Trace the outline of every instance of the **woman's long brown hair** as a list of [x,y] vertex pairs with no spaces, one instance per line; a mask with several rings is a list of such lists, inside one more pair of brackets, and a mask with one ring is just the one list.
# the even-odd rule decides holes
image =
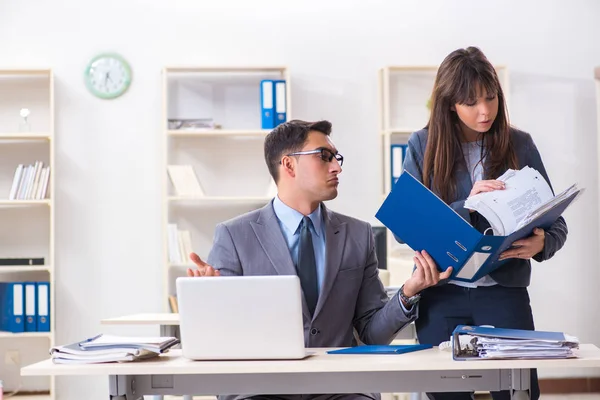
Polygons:
[[495,69],[482,52],[474,46],[454,51],[446,57],[438,69],[432,95],[430,120],[427,125],[428,131],[428,139],[424,156],[423,171],[423,181],[425,185],[435,191],[445,202],[450,203],[456,200],[456,188],[455,171],[462,159],[462,153],[460,141],[461,133],[458,116],[451,108],[456,104],[467,104],[476,99],[478,88],[484,89],[489,94],[496,94],[498,98],[498,113],[489,131],[483,135],[483,156],[487,157],[484,166],[484,176],[488,179],[498,178],[507,168],[517,168],[517,158],[510,137],[510,127],[504,95]]

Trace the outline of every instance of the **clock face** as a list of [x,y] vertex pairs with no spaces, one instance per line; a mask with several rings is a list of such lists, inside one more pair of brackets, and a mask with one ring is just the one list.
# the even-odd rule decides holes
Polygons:
[[100,98],[109,99],[115,98],[121,96],[129,88],[131,81],[131,70],[127,62],[121,57],[115,54],[103,54],[93,58],[88,65],[85,72],[85,81],[87,86],[91,93]]

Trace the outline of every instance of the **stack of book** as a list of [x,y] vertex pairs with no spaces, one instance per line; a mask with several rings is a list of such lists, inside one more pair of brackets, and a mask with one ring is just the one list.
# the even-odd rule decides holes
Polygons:
[[47,198],[48,190],[48,186],[50,178],[50,166],[44,166],[42,161],[37,161],[32,165],[19,164],[16,168],[9,196],[9,200],[41,200]]
[[179,339],[172,337],[130,337],[107,335],[101,334],[83,341],[63,346],[57,346],[50,349],[51,357],[54,363],[61,364],[86,364],[116,362],[125,362],[151,358],[155,357],[167,352],[171,348],[180,343]]

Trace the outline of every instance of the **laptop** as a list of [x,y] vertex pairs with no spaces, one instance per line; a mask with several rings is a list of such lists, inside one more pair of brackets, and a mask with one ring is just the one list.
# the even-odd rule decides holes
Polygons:
[[304,345],[301,287],[298,276],[228,276],[224,277],[177,277],[176,284],[180,321],[181,344],[183,356],[193,360],[257,360],[280,359],[300,359],[307,356]]

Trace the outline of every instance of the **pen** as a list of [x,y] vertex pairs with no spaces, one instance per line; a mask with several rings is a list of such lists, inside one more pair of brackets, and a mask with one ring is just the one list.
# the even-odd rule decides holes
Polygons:
[[87,343],[92,342],[97,339],[101,337],[102,335],[103,334],[99,334],[90,338],[86,339],[80,343]]

